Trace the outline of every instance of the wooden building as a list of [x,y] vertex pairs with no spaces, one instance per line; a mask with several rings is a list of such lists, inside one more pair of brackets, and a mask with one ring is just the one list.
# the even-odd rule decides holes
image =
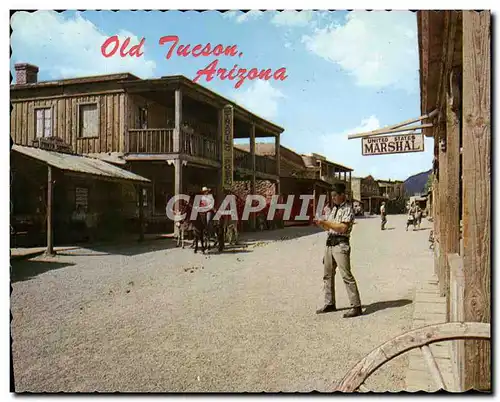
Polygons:
[[378,214],[380,210],[381,203],[389,199],[381,194],[380,187],[378,181],[374,179],[370,174],[369,176],[360,179],[360,196],[363,207],[364,212],[368,212],[370,214]]
[[[280,157],[260,157],[254,153],[255,138],[272,137],[279,151],[280,135],[283,129],[253,114],[236,104],[182,76],[172,76],[143,80],[131,74],[116,74],[42,82],[37,81],[38,67],[19,63],[16,67],[16,84],[11,85],[11,135],[16,145],[31,146],[39,138],[58,137],[77,154],[88,155],[114,163],[151,180],[152,184],[145,193],[146,217],[149,222],[167,223],[166,206],[169,199],[175,194],[199,192],[202,186],[213,187],[216,197],[221,197],[224,188],[230,188],[235,176],[248,177],[253,184],[259,179],[272,180],[279,194]],[[251,146],[248,152],[233,149],[233,138],[249,138]]]
[[[323,194],[328,198],[332,188],[332,183],[335,182],[334,178],[325,175],[321,175],[321,166],[317,164],[315,159],[311,161],[309,156],[303,156],[280,144],[280,175],[279,180],[281,189],[281,193],[285,201],[288,196],[294,196],[294,202],[291,215],[288,224],[295,223],[295,216],[299,215],[302,207],[302,202],[299,195],[312,195],[313,199],[308,208],[309,221],[304,221],[304,223],[310,223],[314,217],[314,213],[319,197]],[[270,143],[256,143],[256,154],[261,157],[276,157],[276,148],[274,144]],[[257,184],[257,194],[270,195],[269,186],[262,181]],[[234,186],[238,188],[238,195],[246,192],[237,181]],[[246,151],[249,149],[249,145],[237,145],[237,148]],[[338,167],[339,172],[342,168]]]
[[47,254],[54,254],[53,248],[55,244],[60,245],[86,240],[100,240],[129,232],[138,232],[141,240],[143,233],[142,193],[149,184],[149,180],[101,160],[43,148],[15,145],[11,146],[11,243],[13,247],[25,247],[47,245]]
[[331,194],[334,183],[343,182],[346,186],[346,194],[348,199],[352,199],[351,177],[353,169],[331,161],[322,155],[315,153],[302,156],[305,166],[310,170],[315,171],[315,183],[313,189],[315,204],[317,203],[320,194]]
[[[429,122],[433,125],[424,129],[424,135],[434,138],[434,182],[432,186],[432,213],[434,225],[435,251],[435,268],[442,293],[447,299],[449,321],[476,322],[491,323],[491,93],[491,13],[487,11],[417,11],[420,69],[421,111],[425,115],[436,110],[436,116]],[[489,342],[468,340],[453,343],[453,365],[461,390],[477,389],[491,391],[491,351]]]
[[404,185],[404,181],[390,180],[378,180],[378,183],[380,191],[380,195],[386,199],[386,212],[390,214],[402,214],[406,212],[406,205],[407,197],[405,193]]

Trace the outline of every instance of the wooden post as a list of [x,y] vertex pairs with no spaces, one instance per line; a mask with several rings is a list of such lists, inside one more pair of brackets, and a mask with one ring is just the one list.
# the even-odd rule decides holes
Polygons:
[[[463,39],[463,88],[462,92],[463,102],[462,120],[463,134],[463,217],[465,322],[491,322],[491,296],[490,292],[491,276],[491,225],[491,123],[490,92],[491,84],[490,29],[491,15],[489,11],[463,11],[462,25]],[[467,341],[465,345],[465,391],[472,388],[482,390],[491,389],[491,350],[489,342]]]
[[183,167],[182,160],[180,159],[175,159],[174,162],[174,176],[175,174],[174,183],[174,191],[176,196],[182,194],[183,190]]
[[279,195],[281,194],[280,177],[280,136],[278,133],[275,138],[275,149],[276,169],[276,174],[278,177],[276,185],[276,194]]
[[[252,166],[251,187],[251,193],[253,196],[256,192],[256,167],[255,144],[255,126],[252,122],[250,129],[250,149]],[[250,218],[250,226],[251,230],[256,230],[256,214],[252,214]]]
[[137,187],[139,203],[139,242],[142,242],[144,239],[144,205],[143,207],[144,202],[143,191],[143,187],[139,185]]
[[446,123],[443,118],[436,128],[436,139],[439,143],[439,192],[440,196],[439,201],[439,214],[438,218],[440,223],[439,238],[439,251],[438,270],[439,288],[441,297],[446,297],[448,288],[447,277],[447,258],[446,249],[448,233],[448,216],[447,212],[449,199],[448,196],[448,185],[447,162],[448,156],[446,150]]
[[315,217],[316,211],[316,185],[314,182],[313,187],[313,199],[312,201],[313,205],[313,209],[312,213],[313,217]]
[[371,200],[372,202],[372,197],[369,197],[369,214],[372,215],[372,204]]
[[180,88],[175,90],[175,100],[174,104],[175,110],[175,126],[173,140],[173,145],[174,153],[182,152],[181,141],[182,134],[181,130],[182,124],[182,92]]
[[434,238],[435,239],[434,246],[434,271],[435,275],[439,277],[439,249],[440,245],[439,241],[440,237],[439,238],[440,226],[440,208],[439,199],[440,201],[439,194],[439,181],[437,177],[434,177],[433,186],[433,196],[434,208],[433,206],[434,212],[433,216]]
[[[221,197],[223,190],[223,184],[222,179],[224,166],[222,166],[222,154],[224,146],[223,139],[224,139],[223,126],[223,112],[221,108],[218,108],[218,119],[217,138],[217,142],[220,149],[219,156],[219,160],[221,163],[221,167],[217,170],[216,187],[216,196]],[[222,199],[218,199],[218,203],[222,202]]]
[[48,170],[47,193],[47,208],[46,212],[47,224],[47,248],[45,253],[47,256],[51,256],[55,255],[54,249],[53,238],[53,184],[52,167],[48,164]]
[[[459,207],[461,194],[460,193],[460,174],[459,170],[460,156],[460,124],[457,112],[460,104],[459,93],[459,88],[455,71],[450,74],[450,88],[446,95],[446,148],[447,158],[446,162],[447,180],[447,207],[444,212],[446,216],[447,228],[447,232],[445,250],[446,255],[453,253],[458,254],[460,250],[460,224]],[[448,285],[447,298],[447,322],[450,318],[450,290]],[[446,282],[450,285],[450,271],[446,268]]]

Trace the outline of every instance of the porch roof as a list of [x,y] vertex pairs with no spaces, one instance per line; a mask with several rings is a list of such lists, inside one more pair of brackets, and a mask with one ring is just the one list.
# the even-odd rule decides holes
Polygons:
[[277,125],[251,112],[233,101],[228,99],[217,93],[193,81],[182,75],[175,75],[171,76],[164,76],[160,78],[156,78],[135,80],[127,80],[121,81],[121,85],[128,91],[132,92],[137,91],[148,91],[170,90],[178,88],[182,85],[191,91],[191,95],[201,101],[220,107],[230,103],[234,108],[235,115],[247,121],[252,122],[264,130],[275,135],[279,135],[284,132],[284,128]]
[[102,160],[78,155],[68,154],[31,147],[17,145],[13,145],[11,150],[19,153],[47,164],[63,171],[90,175],[118,181],[129,181],[141,183],[149,183],[151,180],[115,166]]

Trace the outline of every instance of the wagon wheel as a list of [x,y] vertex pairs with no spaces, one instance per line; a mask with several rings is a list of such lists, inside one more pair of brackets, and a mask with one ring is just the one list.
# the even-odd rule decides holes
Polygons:
[[429,345],[436,342],[467,339],[491,340],[490,323],[468,322],[469,323],[458,322],[446,323],[422,327],[403,334],[391,340],[376,348],[356,365],[350,371],[342,380],[337,387],[337,390],[343,392],[352,392],[356,391],[369,392],[369,390],[364,384],[367,378],[383,365],[398,356],[413,349],[419,348],[422,352],[424,359],[435,382],[439,389],[447,390],[441,373]]

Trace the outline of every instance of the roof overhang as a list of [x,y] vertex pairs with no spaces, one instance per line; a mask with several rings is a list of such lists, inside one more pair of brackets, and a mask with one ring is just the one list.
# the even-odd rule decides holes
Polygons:
[[261,129],[275,136],[283,133],[285,129],[252,113],[236,103],[181,75],[175,76],[167,76],[159,78],[134,81],[122,81],[121,84],[128,92],[142,92],[154,90],[155,91],[167,90],[171,91],[182,87],[188,90],[188,94],[193,98],[202,102],[211,104],[217,107],[221,108],[229,104],[234,108],[235,116],[246,122],[254,124]]
[[68,154],[31,147],[16,145],[12,145],[12,151],[36,160],[63,171],[71,174],[86,175],[99,179],[109,180],[121,182],[133,182],[139,184],[149,184],[150,180],[129,171],[122,169],[102,160],[78,155]]

